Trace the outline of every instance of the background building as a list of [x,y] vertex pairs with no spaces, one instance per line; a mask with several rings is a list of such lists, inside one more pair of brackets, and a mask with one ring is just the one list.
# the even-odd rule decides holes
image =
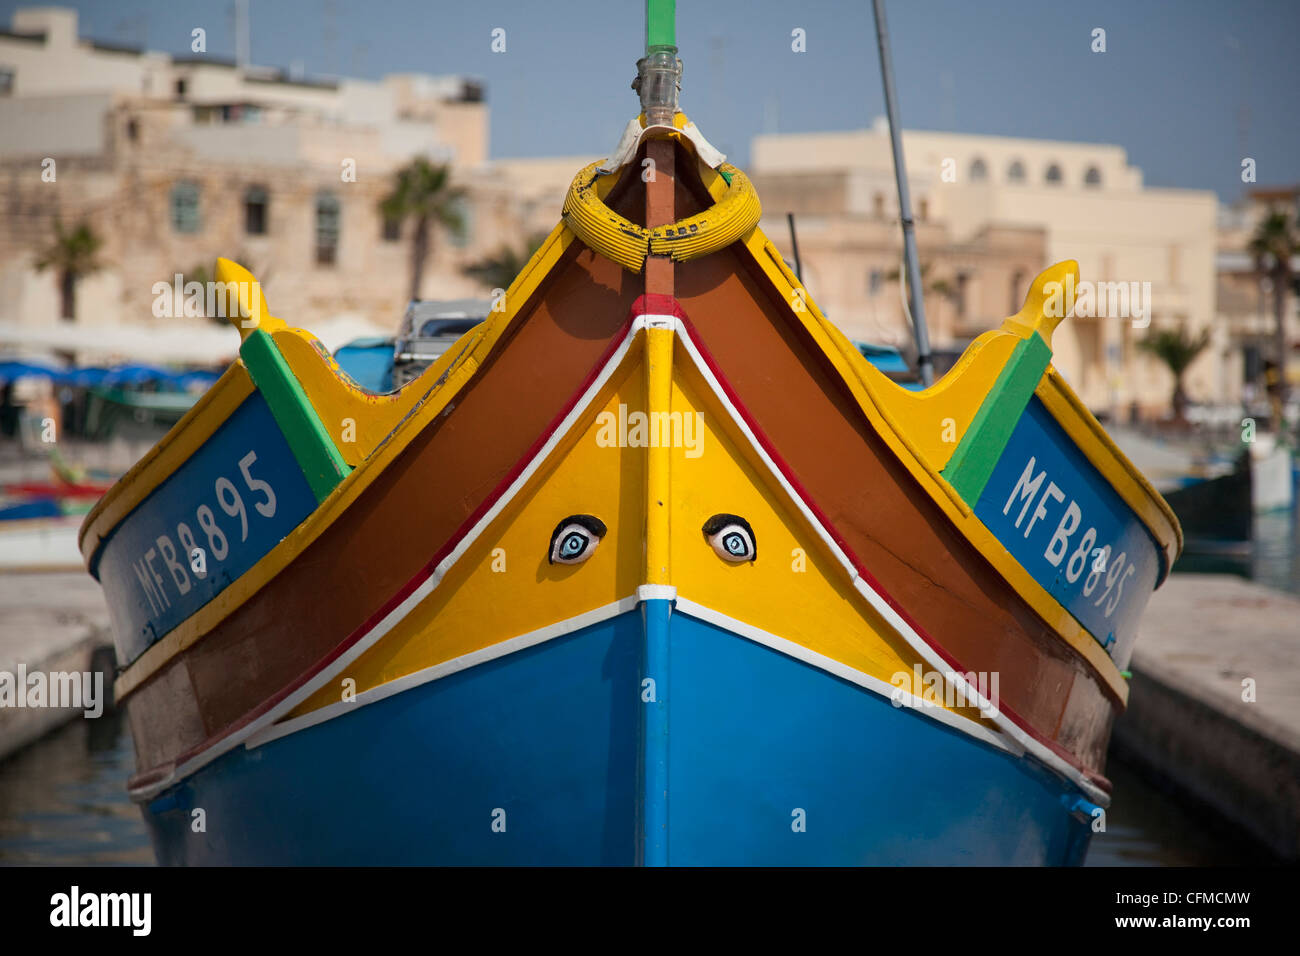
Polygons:
[[[554,226],[571,176],[595,156],[490,160],[485,85],[466,76],[390,75],[379,81],[309,78],[198,53],[178,57],[79,38],[74,10],[19,8],[0,41],[0,346],[58,341],[69,352],[117,341],[108,330],[128,328],[159,338],[182,329],[193,360],[213,357],[208,319],[153,316],[154,284],[175,277],[207,279],[218,254],[238,259],[262,280],[273,311],[299,325],[351,334],[392,330],[406,303],[412,228],[384,222],[378,207],[397,170],[419,155],[449,165],[465,228],[459,234],[436,228],[420,294],[434,299],[482,296],[491,291],[464,268],[508,249],[522,254],[530,238]],[[1184,382],[1193,401],[1238,403],[1246,381],[1259,375],[1273,326],[1271,292],[1245,249],[1265,210],[1296,205],[1296,189],[1257,191],[1239,207],[1223,210],[1209,191],[1149,188],[1120,146],[908,130],[904,137],[932,341],[948,357],[1019,308],[1031,279],[1053,261],[1077,259],[1083,280],[1150,288],[1142,317],[1110,312],[1070,318],[1054,336],[1055,362],[1094,411],[1121,419],[1167,411],[1173,380],[1164,365],[1137,347],[1147,325],[1210,332],[1210,346],[1191,367]],[[793,261],[786,212],[795,213],[805,283],[822,308],[853,338],[911,348],[912,337],[900,290],[901,243],[888,128],[881,122],[851,132],[761,135],[753,140],[749,168],[765,205],[764,229]],[[75,319],[63,322],[57,275],[34,267],[56,230],[85,222],[104,242],[100,269],[78,282]]]
[[[1258,263],[1250,251],[1250,242],[1265,217],[1273,212],[1287,213],[1293,224],[1300,223],[1300,185],[1281,188],[1251,188],[1240,202],[1220,209],[1216,263],[1218,323],[1231,346],[1241,353],[1246,380],[1257,385],[1267,363],[1275,360],[1277,348],[1275,298],[1279,291],[1269,277],[1260,274]],[[1300,383],[1300,355],[1296,352],[1300,337],[1300,255],[1292,260],[1293,283],[1287,291],[1285,340],[1288,346],[1288,379],[1292,386]],[[1260,397],[1257,387],[1252,397]]]
[[[907,130],[903,136],[921,262],[927,266],[927,309],[936,346],[955,348],[1019,309],[1029,283],[1042,267],[1064,259],[1077,259],[1084,281],[1151,283],[1151,325],[1182,325],[1194,334],[1214,324],[1217,199],[1212,192],[1149,188],[1118,146]],[[753,140],[752,165],[775,241],[789,254],[787,231],[771,219],[789,210],[796,213],[809,290],[850,334],[910,340],[896,280],[901,244],[888,126],[880,120],[870,129],[839,133],[764,135]],[[1129,316],[1101,315],[1067,319],[1054,336],[1055,363],[1093,410],[1127,414],[1134,404],[1151,415],[1167,407],[1172,383],[1166,369],[1135,346],[1144,333]],[[1220,391],[1226,383],[1240,385],[1239,358],[1221,335],[1187,374],[1187,388],[1194,398],[1233,397]],[[829,242],[837,251],[829,255],[821,234],[858,237],[856,243]]]
[[[76,340],[84,350],[115,339],[107,331],[127,326],[162,334],[187,325],[210,331],[208,319],[153,316],[154,284],[175,277],[207,279],[219,254],[243,262],[259,277],[274,313],[306,327],[343,319],[348,329],[392,331],[405,306],[410,262],[409,229],[384,222],[377,204],[391,188],[394,171],[419,155],[450,166],[454,185],[462,189],[463,234],[436,231],[420,294],[443,299],[482,294],[481,285],[463,274],[463,265],[521,240],[520,223],[536,212],[540,229],[553,225],[555,210],[537,208],[535,175],[517,184],[488,164],[488,111],[483,84],[463,76],[392,75],[381,81],[312,80],[202,54],[181,58],[80,39],[74,10],[19,8],[0,40],[0,178],[5,213],[0,218],[0,325],[9,344],[43,340],[32,329],[49,329],[61,312],[57,275],[34,267],[61,222],[67,229],[84,222],[102,239],[101,268],[76,284]],[[202,358],[207,345],[196,344],[194,359]]]

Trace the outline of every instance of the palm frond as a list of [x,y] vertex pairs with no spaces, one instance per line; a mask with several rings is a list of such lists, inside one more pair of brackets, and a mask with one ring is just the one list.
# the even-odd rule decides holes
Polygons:
[[516,247],[504,246],[494,253],[477,262],[465,266],[462,271],[466,275],[477,279],[489,288],[508,288],[546,238],[545,234],[535,234],[528,239],[522,250]]
[[1181,376],[1197,357],[1209,344],[1210,334],[1208,329],[1203,329],[1199,335],[1191,336],[1183,328],[1154,330],[1138,342],[1138,346],[1164,363],[1177,378]]
[[1275,210],[1269,213],[1259,224],[1247,247],[1261,272],[1276,272],[1286,276],[1290,275],[1290,260],[1300,252],[1300,238],[1287,212]]
[[102,238],[84,221],[67,230],[60,221],[55,221],[55,239],[38,254],[35,265],[38,272],[49,269],[79,277],[91,274],[102,267],[97,255],[104,244]]

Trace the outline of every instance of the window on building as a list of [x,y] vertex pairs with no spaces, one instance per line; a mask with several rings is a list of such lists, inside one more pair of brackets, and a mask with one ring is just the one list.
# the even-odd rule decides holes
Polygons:
[[460,229],[449,230],[449,236],[452,245],[459,248],[465,248],[470,244],[474,226],[472,205],[462,195],[452,201],[451,205],[460,223]]
[[1008,315],[1014,315],[1019,312],[1023,302],[1026,290],[1024,289],[1026,278],[1025,273],[1021,270],[1016,270],[1013,274],[1011,279]]
[[1263,354],[1260,345],[1247,344],[1242,346],[1242,352],[1244,365],[1243,382],[1257,382],[1261,380],[1263,375]]
[[401,236],[401,219],[383,216],[381,218],[381,236],[384,241],[394,242],[400,240]]
[[873,213],[876,218],[884,218],[885,214],[885,199],[884,194],[880,192],[876,192],[873,197]]
[[131,142],[137,142],[139,138],[139,124],[136,118],[129,118],[125,128],[127,139]]
[[182,99],[187,95],[188,85],[186,78],[176,79],[174,88],[176,98]]
[[1024,164],[1019,160],[1014,160],[1008,168],[1007,177],[1008,181],[1016,183],[1024,182],[1026,178],[1026,172]]
[[200,199],[200,187],[195,182],[183,181],[173,185],[170,195],[170,214],[173,231],[180,233],[198,233],[201,228]]
[[878,269],[870,269],[868,277],[868,294],[873,297],[878,294],[883,283],[883,272]]
[[985,162],[982,158],[977,158],[970,164],[969,177],[971,182],[982,182],[987,180],[988,176],[987,166]]
[[268,230],[268,212],[269,198],[267,190],[259,185],[251,185],[245,190],[244,205],[245,231],[247,235],[265,235]]
[[335,265],[340,231],[340,205],[338,200],[332,193],[322,192],[317,195],[315,207],[316,225],[315,261],[319,265]]
[[1052,163],[1047,168],[1045,175],[1045,182],[1049,184],[1060,184],[1063,180],[1062,170],[1058,164]]
[[1091,187],[1099,187],[1102,183],[1102,179],[1100,171],[1096,166],[1090,166],[1086,172],[1084,178],[1084,185]]
[[15,76],[15,71],[11,69],[0,68],[0,96],[8,96],[12,95]]
[[918,219],[921,221],[927,221],[929,212],[929,203],[928,199],[923,198],[918,201]]

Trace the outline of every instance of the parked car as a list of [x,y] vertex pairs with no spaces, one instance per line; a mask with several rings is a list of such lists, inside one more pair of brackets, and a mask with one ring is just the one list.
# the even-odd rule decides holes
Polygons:
[[417,377],[422,371],[443,354],[466,332],[483,321],[491,310],[491,301],[483,299],[460,299],[456,300],[413,300],[405,313],[396,339],[392,378],[393,387],[398,388]]

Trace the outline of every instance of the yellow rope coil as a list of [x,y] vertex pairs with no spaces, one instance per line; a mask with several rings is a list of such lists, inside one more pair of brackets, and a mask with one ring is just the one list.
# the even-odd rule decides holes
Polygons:
[[648,231],[609,209],[596,193],[595,184],[600,163],[595,162],[582,169],[572,182],[563,206],[563,218],[579,239],[599,254],[617,263],[628,271],[640,272],[649,248]]
[[663,227],[658,227],[650,231],[650,251],[655,254],[668,254],[676,261],[688,261],[724,248],[742,237],[758,224],[761,214],[761,207],[757,194],[748,178],[735,167],[725,163],[720,169],[730,181],[727,191],[716,204],[695,215]]
[[746,176],[730,164],[722,164],[720,171],[729,182],[728,190],[716,204],[695,215],[652,230],[636,224],[611,210],[599,197],[595,188],[599,163],[592,163],[579,172],[571,184],[563,208],[563,218],[578,238],[598,253],[634,273],[641,272],[647,254],[668,255],[677,262],[698,258],[726,247],[749,232],[761,218],[761,206],[754,188]]

